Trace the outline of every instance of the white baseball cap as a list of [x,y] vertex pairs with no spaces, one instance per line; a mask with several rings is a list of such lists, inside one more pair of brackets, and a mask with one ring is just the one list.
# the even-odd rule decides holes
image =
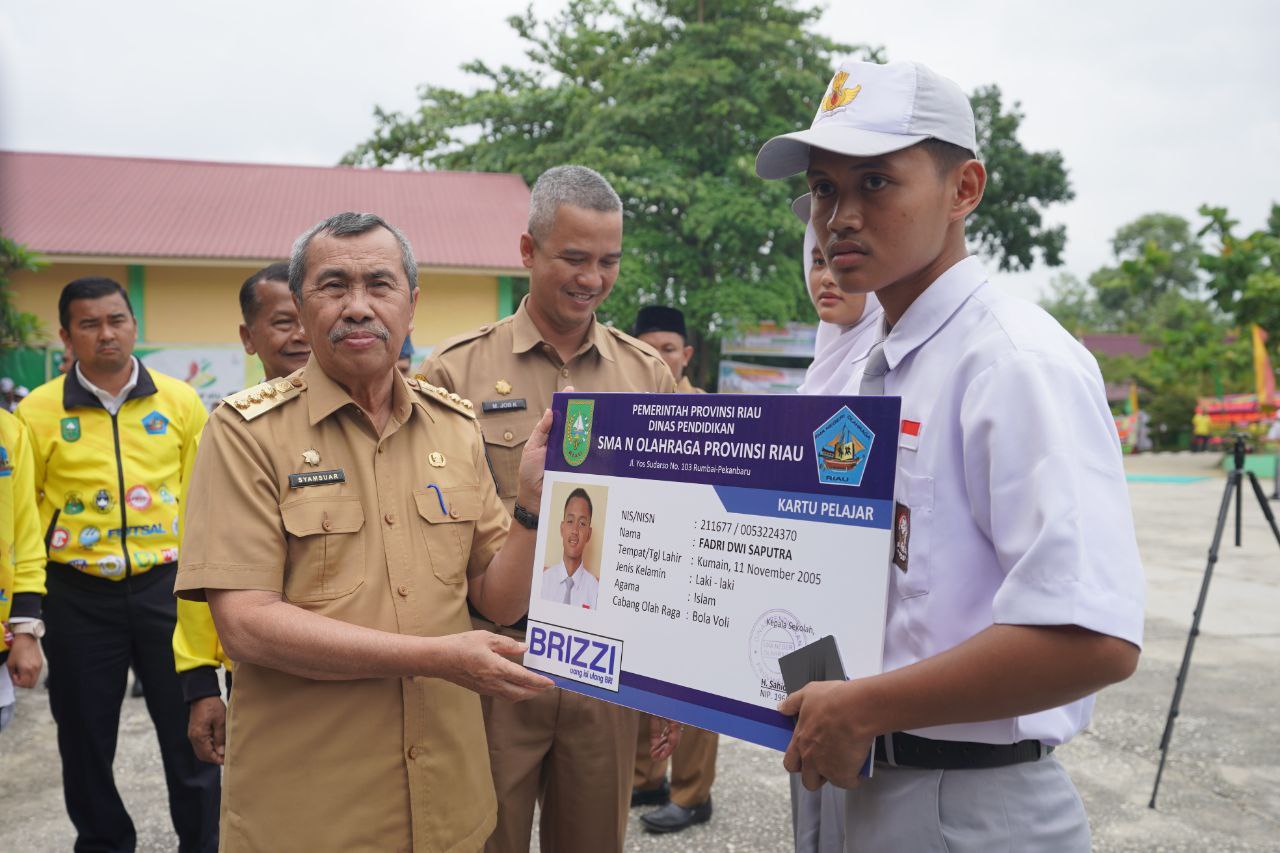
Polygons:
[[957,84],[917,62],[898,61],[882,65],[849,59],[840,63],[826,91],[810,129],[773,137],[758,151],[756,173],[764,179],[779,179],[806,171],[811,147],[851,156],[873,156],[893,152],[934,137],[977,153],[975,122],[970,102]]
[[812,193],[807,193],[795,199],[794,199],[791,205],[791,209],[794,214],[802,223],[809,224],[811,216],[811,211]]

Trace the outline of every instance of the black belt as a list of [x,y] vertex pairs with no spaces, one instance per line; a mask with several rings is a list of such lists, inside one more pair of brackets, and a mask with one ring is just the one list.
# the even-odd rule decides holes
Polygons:
[[1043,745],[1039,740],[1024,740],[1014,744],[995,744],[934,740],[899,732],[877,737],[875,741],[875,760],[889,765],[922,769],[952,770],[963,769],[987,769],[1035,761],[1052,752],[1055,747]]

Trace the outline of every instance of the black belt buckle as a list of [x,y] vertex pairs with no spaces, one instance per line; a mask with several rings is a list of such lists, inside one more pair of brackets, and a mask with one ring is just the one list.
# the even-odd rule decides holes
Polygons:
[[996,744],[935,740],[899,732],[875,738],[875,761],[895,766],[919,769],[949,770],[970,769],[988,769],[1035,761],[1052,752],[1055,747],[1043,745],[1039,740],[1024,740],[1014,744]]

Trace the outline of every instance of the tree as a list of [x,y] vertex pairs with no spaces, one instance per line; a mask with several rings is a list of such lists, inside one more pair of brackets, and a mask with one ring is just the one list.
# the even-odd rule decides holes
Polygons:
[[1042,212],[1047,205],[1074,199],[1061,153],[1056,151],[1032,152],[1025,149],[1016,136],[1024,116],[1017,101],[1007,112],[1003,109],[1001,91],[996,85],[976,89],[969,99],[974,110],[979,149],[988,172],[988,183],[983,202],[970,218],[969,233],[984,255],[996,259],[1001,270],[1023,270],[1032,268],[1037,253],[1048,266],[1059,266],[1066,239],[1065,226],[1044,226]]
[[1089,282],[1095,294],[1100,322],[1117,331],[1140,331],[1161,324],[1163,315],[1176,310],[1183,299],[1202,299],[1198,262],[1201,249],[1198,239],[1192,235],[1190,224],[1181,216],[1152,212],[1120,227],[1110,241],[1117,265],[1102,267],[1090,275]]
[[[813,317],[801,280],[802,227],[788,211],[789,200],[805,191],[802,181],[762,181],[754,175],[754,154],[769,137],[806,127],[817,109],[837,53],[883,61],[882,50],[839,44],[815,29],[821,11],[784,0],[638,0],[624,8],[611,0],[572,0],[560,14],[541,22],[530,11],[507,20],[525,43],[529,68],[494,67],[477,60],[463,67],[482,82],[473,94],[426,84],[419,89],[420,106],[409,115],[375,109],[375,132],[343,158],[346,163],[520,173],[529,182],[549,166],[569,162],[588,164],[608,176],[624,201],[626,255],[619,284],[605,306],[604,316],[627,328],[641,305],[660,301],[682,307],[703,353],[731,324]],[[1021,114],[1002,112],[998,89],[976,94],[983,147],[996,178],[983,206],[996,209],[975,220],[975,240],[1006,269],[1028,266],[1037,248],[1048,263],[1057,263],[1062,229],[1042,228],[1037,207],[1071,197],[1060,156],[1025,153],[1014,136]],[[709,359],[699,359],[705,375]]]
[[18,271],[35,271],[45,265],[23,246],[0,234],[0,351],[31,345],[42,335],[41,323],[34,314],[19,311],[13,304],[10,283],[11,274]]
[[1241,328],[1255,322],[1275,338],[1280,329],[1280,206],[1273,203],[1266,227],[1240,239],[1232,232],[1238,223],[1230,218],[1225,208],[1202,206],[1199,212],[1209,220],[1199,233],[1200,237],[1211,236],[1218,245],[1200,255],[1200,265],[1208,273],[1207,288],[1220,308],[1232,315]]
[[1098,316],[1097,303],[1091,286],[1083,282],[1073,274],[1065,272],[1054,276],[1050,282],[1050,294],[1040,300],[1040,305],[1057,320],[1066,329],[1074,335],[1079,336],[1088,331],[1098,330],[1102,324]]

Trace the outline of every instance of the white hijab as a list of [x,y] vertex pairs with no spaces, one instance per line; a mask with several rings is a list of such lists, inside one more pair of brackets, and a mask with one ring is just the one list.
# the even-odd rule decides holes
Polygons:
[[[868,293],[862,315],[854,324],[846,326],[820,321],[816,335],[814,359],[796,393],[816,395],[840,394],[851,372],[851,363],[862,355],[875,343],[883,311],[874,293]],[[805,272],[806,295],[808,291],[807,279],[812,265],[812,251],[816,244],[816,235],[811,224],[807,224],[806,229],[802,265]]]

